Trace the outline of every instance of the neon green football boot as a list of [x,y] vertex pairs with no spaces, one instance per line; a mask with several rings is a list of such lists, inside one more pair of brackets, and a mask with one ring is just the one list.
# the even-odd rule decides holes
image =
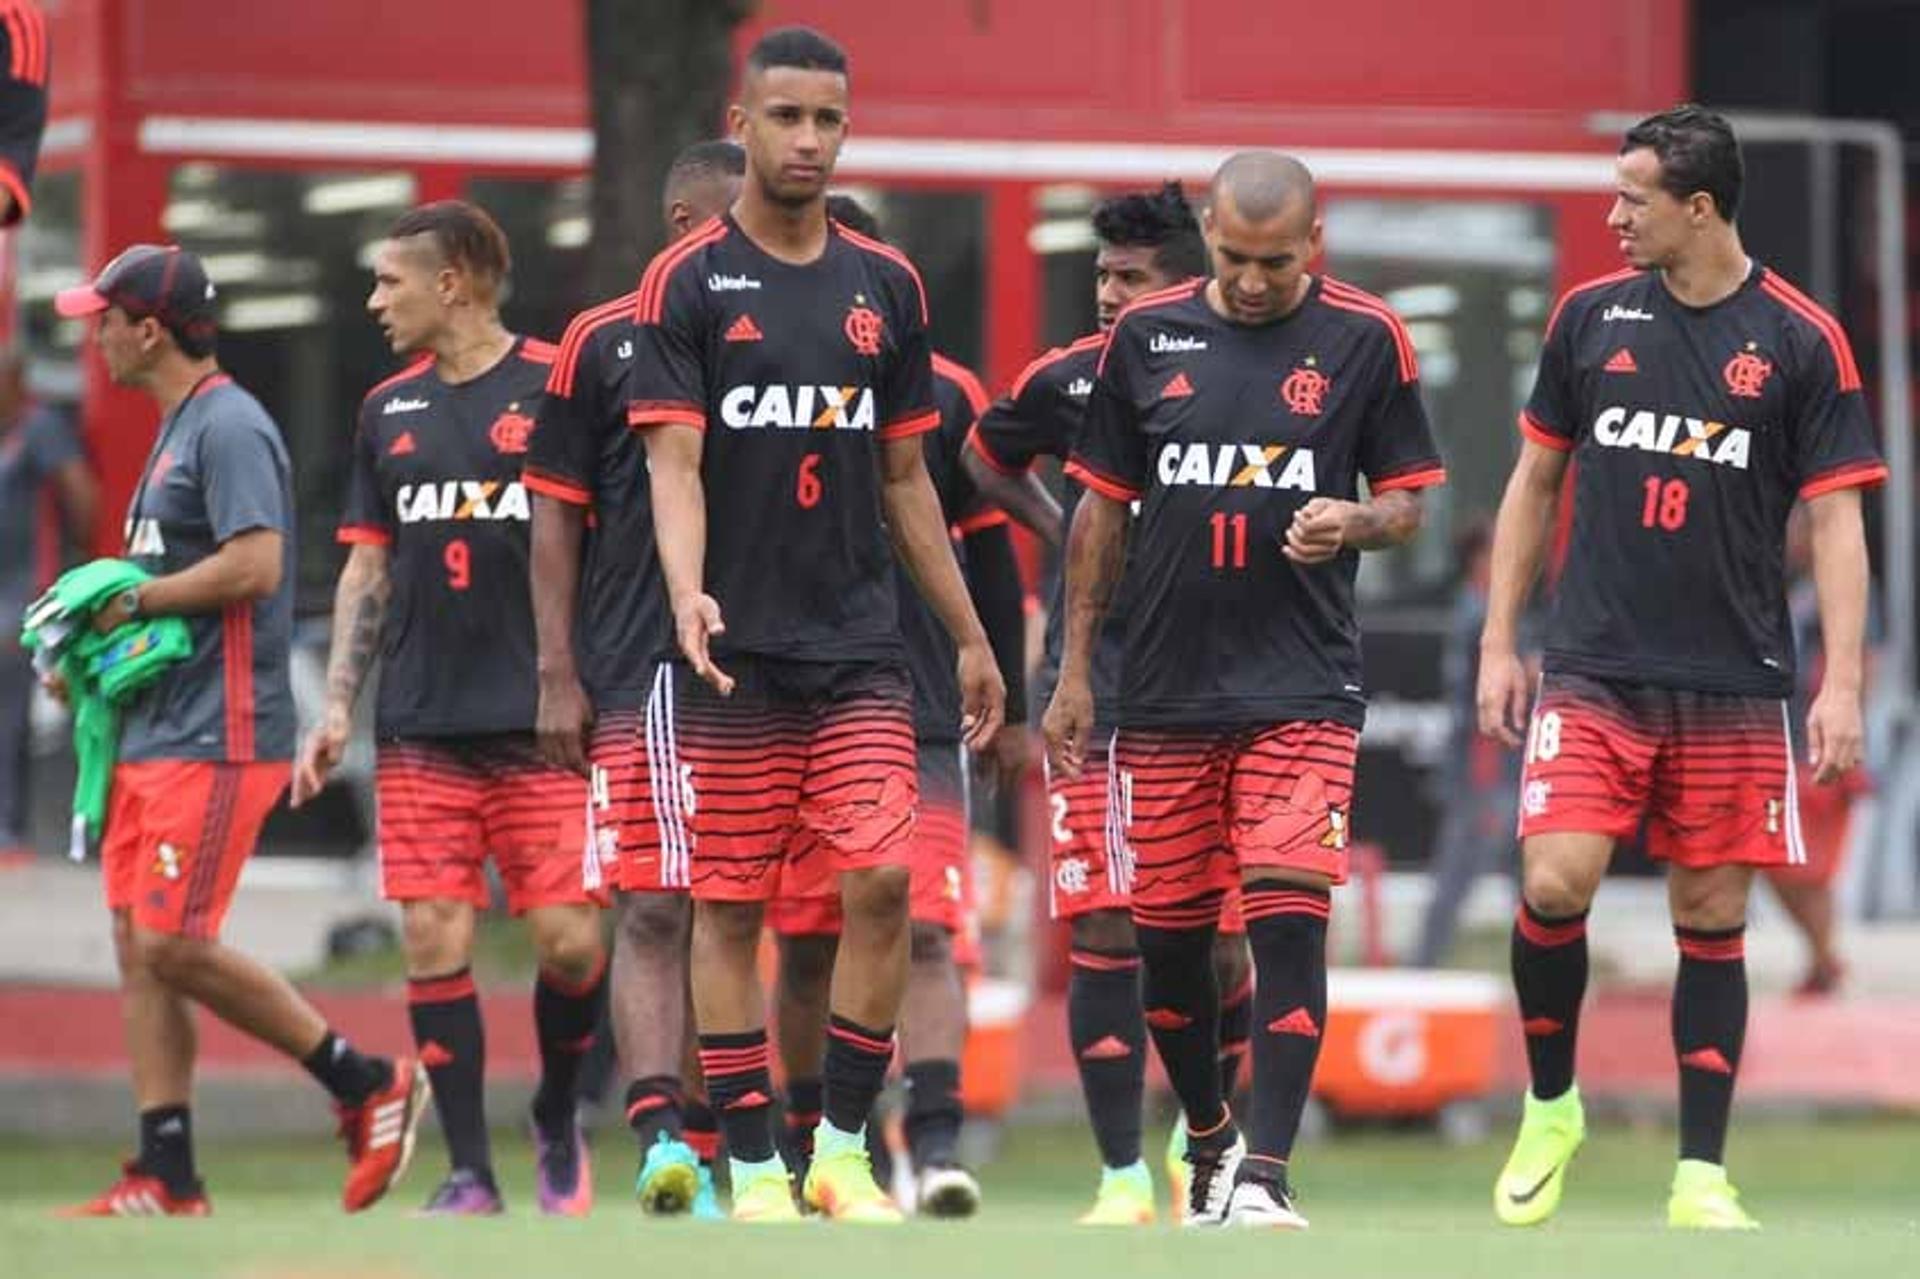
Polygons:
[[1503,1224],[1518,1226],[1536,1225],[1548,1219],[1560,1204],[1567,1166],[1585,1138],[1584,1114],[1577,1088],[1571,1086],[1565,1094],[1546,1102],[1527,1094],[1521,1130],[1493,1192],[1496,1215]]

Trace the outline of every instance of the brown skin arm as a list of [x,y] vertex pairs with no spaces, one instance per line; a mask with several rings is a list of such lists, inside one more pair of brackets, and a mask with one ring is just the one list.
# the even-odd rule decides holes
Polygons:
[[973,605],[953,551],[950,535],[936,492],[925,467],[922,441],[916,435],[882,441],[881,467],[882,497],[888,528],[897,554],[924,598],[955,641],[958,652],[957,670],[963,709],[962,736],[969,749],[978,752],[993,740],[1005,718],[1005,685],[986,634]]
[[344,755],[351,729],[352,709],[367,675],[378,655],[386,613],[391,599],[390,552],[386,545],[353,544],[336,587],[327,675],[327,700],[321,724],[313,729],[302,744],[294,768],[290,804],[299,807],[323,789],[328,775]]
[[1416,490],[1390,490],[1361,503],[1323,497],[1314,498],[1296,511],[1285,538],[1282,552],[1293,562],[1309,566],[1329,561],[1347,548],[1363,551],[1384,549],[1406,544],[1420,529],[1423,518],[1423,504]]
[[[184,616],[214,613],[230,605],[266,598],[278,588],[282,574],[283,536],[275,529],[253,529],[238,534],[221,545],[212,555],[176,573],[155,578],[138,588],[139,612],[149,616]],[[116,598],[94,615],[94,629],[107,633],[129,620],[129,613]]]
[[586,518],[586,507],[536,493],[532,497],[530,544],[530,588],[535,620],[539,692],[536,731],[540,752],[551,763],[583,775],[587,773],[586,740],[593,721],[593,712],[578,674],[573,644],[577,620],[581,554]]
[[704,440],[701,430],[680,425],[656,425],[641,433],[647,452],[658,555],[669,594],[678,645],[696,675],[714,687],[723,696],[731,695],[735,680],[712,661],[709,641],[726,631],[718,602],[704,591],[704,560],[706,548],[707,510],[701,468]]
[[962,455],[963,465],[981,495],[1040,537],[1050,548],[1059,549],[1064,522],[1061,506],[1031,469],[1014,476],[1000,471],[969,448]]
[[1121,573],[1129,504],[1089,489],[1078,504],[1069,534],[1066,552],[1066,598],[1061,668],[1055,692],[1042,723],[1052,765],[1070,780],[1081,776],[1094,726],[1094,707],[1090,681],[1094,640]]
[[1482,634],[1477,700],[1480,731],[1515,749],[1522,744],[1528,716],[1531,680],[1528,668],[1517,653],[1517,630],[1521,613],[1546,557],[1552,534],[1554,515],[1571,455],[1525,439],[1498,510],[1490,556],[1490,576],[1487,618]]

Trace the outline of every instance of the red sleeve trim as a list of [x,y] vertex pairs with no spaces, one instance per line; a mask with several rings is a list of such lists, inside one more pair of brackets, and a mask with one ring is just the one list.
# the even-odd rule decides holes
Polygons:
[[1529,413],[1524,411],[1519,415],[1518,422],[1520,431],[1524,437],[1542,446],[1558,452],[1570,452],[1574,447],[1572,442],[1541,423]]
[[989,509],[980,511],[965,517],[955,523],[952,528],[956,534],[963,537],[990,528],[1010,524],[1010,519],[1004,510]]
[[392,533],[388,530],[377,526],[365,525],[342,525],[337,530],[336,539],[340,544],[386,546],[392,543]]
[[906,255],[892,246],[861,235],[843,224],[835,222],[832,226],[849,242],[878,255],[888,259],[905,269],[912,281],[918,297],[921,325],[930,324],[930,312],[925,288],[920,274]]
[[588,490],[564,478],[528,467],[523,469],[522,480],[523,486],[528,490],[571,505],[592,506],[592,495]]
[[1064,472],[1068,477],[1078,480],[1087,488],[1112,500],[1129,503],[1140,498],[1141,491],[1118,479],[1104,475],[1093,469],[1080,458],[1076,456],[1065,465]]
[[667,286],[672,273],[696,251],[723,238],[727,233],[727,226],[723,219],[717,217],[678,242],[661,251],[646,268],[636,295],[634,318],[637,324],[659,324],[663,316]]
[[31,193],[14,168],[4,160],[0,160],[0,187],[4,187],[12,196],[15,204],[14,213],[8,224],[16,223],[24,219],[31,211]]
[[1404,323],[1384,300],[1329,276],[1323,276],[1321,297],[1324,302],[1336,308],[1369,316],[1385,325],[1395,346],[1399,375],[1402,383],[1411,383],[1418,380],[1418,363],[1414,345]]
[[1867,488],[1876,487],[1886,482],[1890,475],[1889,469],[1882,461],[1847,463],[1809,479],[1799,490],[1799,496],[1803,501],[1845,488]]
[[1000,474],[1012,478],[1016,478],[1026,473],[1026,469],[1012,466],[1004,462],[993,453],[985,441],[976,425],[967,435],[966,442],[973,452],[983,460],[991,469]]
[[369,403],[377,396],[388,389],[422,374],[432,367],[435,358],[430,355],[423,355],[408,364],[396,373],[374,384],[368,391],[363,399],[363,403]]
[[547,383],[547,391],[571,399],[579,362],[587,340],[592,333],[610,323],[631,320],[637,301],[637,293],[630,293],[580,312],[570,323],[565,333]]
[[531,363],[551,365],[559,353],[555,345],[544,340],[523,335],[519,354],[521,359]]
[[887,441],[912,437],[937,429],[941,423],[937,410],[926,410],[882,426],[878,433],[880,439]]
[[931,361],[935,374],[953,383],[958,387],[976,419],[988,407],[989,398],[977,376],[970,369],[937,352],[932,352]]
[[1397,490],[1416,490],[1443,484],[1447,478],[1445,468],[1437,465],[1376,480],[1369,477],[1370,492],[1377,494]]
[[652,401],[639,401],[629,405],[627,421],[630,428],[642,428],[664,425],[680,425],[703,431],[706,429],[706,415],[702,410],[690,404]]
[[1843,393],[1860,390],[1862,386],[1860,374],[1847,336],[1836,319],[1811,299],[1769,268],[1763,271],[1762,291],[1815,327],[1828,345],[1835,361],[1838,390]]

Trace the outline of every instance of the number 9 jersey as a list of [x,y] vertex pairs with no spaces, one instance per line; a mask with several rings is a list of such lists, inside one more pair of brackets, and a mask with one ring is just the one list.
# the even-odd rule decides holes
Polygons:
[[532,731],[537,705],[535,643],[529,585],[530,504],[520,474],[556,351],[549,344],[521,337],[492,369],[454,386],[440,379],[430,358],[420,359],[369,392],[360,411],[339,541],[387,546],[392,593],[383,634],[376,729],[379,736],[443,736]]
[[1572,536],[1547,631],[1546,671],[1717,694],[1780,698],[1790,695],[1795,661],[1783,570],[1785,526],[1794,501],[1885,481],[1849,341],[1835,320],[1774,272],[1755,262],[1738,290],[1709,308],[1685,307],[1670,294],[1657,273],[1628,269],[1575,287],[1550,317],[1535,388],[1519,423],[1528,440],[1574,456]]

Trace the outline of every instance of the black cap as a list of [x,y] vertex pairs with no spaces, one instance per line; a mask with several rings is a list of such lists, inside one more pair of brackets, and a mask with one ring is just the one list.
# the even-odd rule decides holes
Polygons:
[[152,316],[171,328],[195,334],[212,334],[216,324],[216,291],[197,256],[176,246],[131,245],[107,264],[92,282],[57,293],[54,307],[60,315],[72,318],[96,314],[116,305],[134,319]]

